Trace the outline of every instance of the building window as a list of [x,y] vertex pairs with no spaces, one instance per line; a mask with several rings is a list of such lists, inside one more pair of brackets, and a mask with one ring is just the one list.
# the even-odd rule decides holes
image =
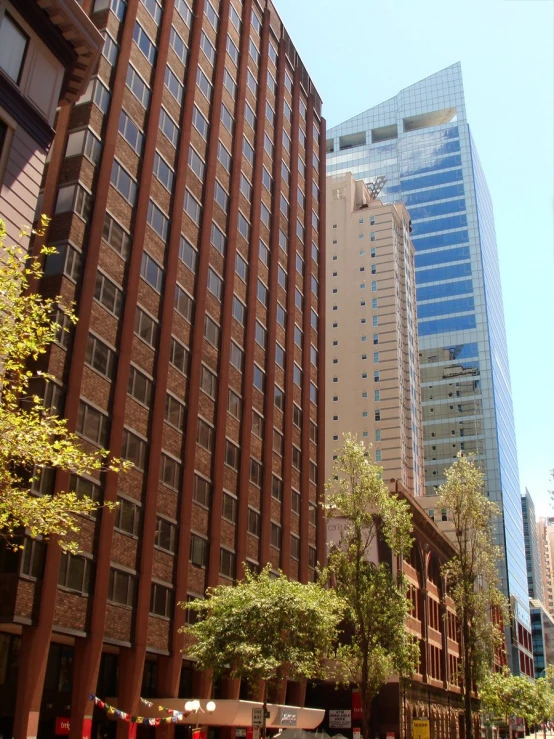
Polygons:
[[156,524],[154,546],[159,549],[163,550],[170,553],[174,553],[176,550],[177,526],[173,523],[157,515]]
[[207,286],[209,291],[220,301],[222,297],[223,287],[223,281],[221,277],[210,267],[208,270],[208,275]]
[[147,216],[147,222],[154,231],[164,240],[168,237],[167,236],[169,225],[169,218],[150,198],[149,202]]
[[258,344],[265,350],[266,344],[266,330],[264,326],[256,320],[255,331],[255,339]]
[[226,439],[225,444],[225,464],[234,470],[238,472],[239,468],[240,455],[238,446],[236,445],[228,439]]
[[173,25],[172,25],[170,35],[170,44],[180,61],[184,64],[186,64],[188,52],[188,49],[185,43]]
[[261,533],[261,516],[260,512],[254,509],[249,507],[248,510],[248,523],[247,527],[249,533],[257,537],[259,537]]
[[198,419],[197,436],[197,444],[208,451],[212,451],[214,439],[214,429],[212,426],[202,419]]
[[275,386],[274,395],[274,399],[275,405],[279,410],[283,411],[284,409],[285,398],[285,394],[283,389],[276,385]]
[[219,334],[219,326],[215,322],[215,321],[208,316],[206,316],[205,321],[204,332],[204,336],[214,347],[218,348]]
[[92,587],[92,561],[84,556],[62,553],[58,579],[58,584],[63,587],[83,594],[90,594]]
[[174,367],[179,371],[186,376],[188,372],[188,349],[175,338],[171,336],[170,349],[170,355],[169,360],[173,367]]
[[241,325],[245,326],[246,314],[246,306],[239,299],[236,295],[233,298],[233,302],[232,313],[234,317]]
[[229,550],[220,547],[220,567],[219,571],[221,575],[227,578],[232,579],[234,578],[235,568],[235,553]]
[[270,528],[270,545],[277,549],[281,549],[281,526],[278,524],[272,521]]
[[243,351],[238,345],[231,341],[230,356],[230,363],[238,370],[242,373],[243,365]]
[[295,560],[300,560],[300,539],[296,534],[291,534],[290,539],[290,546],[291,558]]
[[211,99],[212,89],[212,85],[206,75],[200,67],[198,67],[197,74],[197,86],[209,102]]
[[225,254],[226,237],[223,231],[219,228],[215,222],[212,222],[211,229],[211,243],[218,252],[223,255]]
[[228,401],[227,408],[230,414],[239,420],[241,419],[242,409],[242,403],[241,399],[235,392],[228,388]]
[[193,500],[198,504],[204,507],[209,508],[211,504],[212,487],[209,481],[195,473],[194,475],[193,494]]
[[205,55],[211,64],[213,64],[215,60],[215,48],[204,31],[202,31],[201,36],[200,46]]
[[[126,84],[144,108],[148,107],[150,95],[150,90],[148,85],[139,74],[135,68],[129,63],[126,80]],[[107,105],[100,107],[105,113],[107,109]]]
[[263,438],[263,425],[264,421],[263,417],[257,411],[253,410],[252,413],[252,433],[256,436],[261,439]]
[[166,400],[164,416],[165,421],[178,430],[182,432],[184,427],[186,410],[185,405],[171,394],[167,393],[166,396]]
[[150,406],[153,384],[153,381],[131,364],[130,369],[128,387],[128,394],[144,405],[148,407]]
[[133,607],[134,601],[135,578],[132,574],[110,567],[109,574],[109,586],[107,600],[112,603],[129,607]]
[[173,591],[169,586],[165,586],[155,582],[153,582],[151,586],[151,590],[150,613],[154,615],[170,618],[172,614],[173,606]]
[[237,500],[234,495],[223,491],[223,501],[221,513],[224,519],[232,523],[236,523],[237,519]]
[[160,114],[160,129],[174,147],[176,147],[179,133],[179,127],[163,107],[162,106]]
[[251,482],[258,487],[261,487],[262,483],[262,466],[260,462],[252,458],[250,460],[250,482]]
[[23,554],[21,564],[21,574],[34,579],[42,579],[44,570],[44,565],[46,553],[46,543],[35,539],[25,538],[23,549]]
[[106,212],[104,219],[103,233],[102,236],[105,242],[121,255],[122,257],[126,257],[129,249],[131,240],[130,235],[123,227],[118,224],[110,214]]
[[102,447],[106,446],[108,430],[108,419],[107,415],[94,408],[81,400],[79,404],[78,415],[76,429],[77,433],[89,441]]
[[163,269],[147,252],[143,252],[141,268],[141,276],[146,282],[158,292],[161,292],[163,280]]
[[283,492],[283,481],[279,478],[272,474],[272,496],[276,501],[282,502]]
[[141,155],[144,136],[140,129],[126,112],[122,110],[120,115],[119,128],[119,132],[135,152],[140,155]]
[[145,467],[146,453],[147,445],[145,441],[132,432],[125,428],[123,434],[121,457],[124,459],[132,462],[139,471],[143,471]]
[[254,387],[263,393],[265,390],[265,374],[263,370],[259,366],[255,364],[254,366],[253,383]]
[[193,300],[178,284],[176,287],[174,306],[176,311],[189,322],[192,322],[193,308]]
[[207,566],[208,558],[208,541],[204,538],[195,534],[191,534],[190,557],[190,562],[195,565],[203,568]]
[[90,215],[93,199],[92,195],[79,184],[64,186],[59,188],[55,209],[55,214],[73,211],[86,221]]
[[5,12],[0,26],[0,68],[17,84],[19,84],[27,49],[29,42],[29,38],[8,12]]
[[154,348],[157,340],[157,321],[150,316],[143,310],[137,306],[135,325],[135,331],[136,335],[152,348]]
[[185,190],[184,210],[191,219],[197,226],[200,224],[200,219],[202,207],[200,203],[192,194],[189,190]]
[[195,105],[193,109],[193,113],[192,122],[194,126],[200,134],[203,139],[207,140],[208,129],[209,125],[207,120],[200,111]]
[[115,510],[114,521],[114,528],[132,536],[138,536],[140,519],[140,506],[132,501],[117,495],[118,506]]
[[181,464],[171,457],[166,454],[162,453],[161,458],[160,480],[164,485],[178,492],[180,486],[181,472]]

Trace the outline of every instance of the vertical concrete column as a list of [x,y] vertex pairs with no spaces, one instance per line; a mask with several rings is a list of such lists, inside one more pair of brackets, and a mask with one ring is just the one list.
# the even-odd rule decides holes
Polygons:
[[[122,648],[120,652],[118,690],[118,705],[122,710],[135,715],[140,715],[140,695],[146,650],[146,645],[142,644],[129,648]],[[117,724],[116,739],[134,739],[136,732],[136,725],[119,720]]]

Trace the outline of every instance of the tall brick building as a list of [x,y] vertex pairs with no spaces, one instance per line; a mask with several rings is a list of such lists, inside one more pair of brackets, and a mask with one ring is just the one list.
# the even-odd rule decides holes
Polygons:
[[[137,714],[140,697],[175,698],[208,695],[208,685],[182,654],[185,613],[177,603],[201,596],[206,587],[242,576],[244,561],[257,568],[268,562],[304,582],[311,578],[325,546],[317,501],[322,494],[324,402],[323,351],[324,279],[325,133],[320,100],[270,0],[83,0],[82,7],[105,36],[103,55],[87,91],[75,105],[60,109],[39,210],[53,216],[47,240],[60,252],[46,261],[43,290],[75,301],[79,324],[60,335],[43,365],[58,379],[46,388],[46,397],[91,448],[103,446],[134,463],[134,470],[119,477],[112,473],[89,479],[42,473],[40,491],[67,489],[70,484],[100,500],[119,501],[119,509],[82,520],[78,556],[62,554],[57,546],[27,540],[21,556],[2,556],[0,623],[0,718],[4,735],[53,737],[56,717],[70,716],[72,737],[97,735],[89,693],[117,697],[119,708]],[[128,735],[130,724],[119,721],[117,734]]]

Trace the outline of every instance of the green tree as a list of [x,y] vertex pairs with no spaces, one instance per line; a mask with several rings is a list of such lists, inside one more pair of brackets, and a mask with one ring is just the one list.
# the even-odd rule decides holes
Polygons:
[[340,681],[356,684],[360,692],[362,708],[362,731],[364,739],[369,739],[372,700],[392,675],[408,676],[416,670],[419,654],[417,643],[406,631],[405,621],[411,610],[411,605],[407,598],[407,583],[400,570],[395,575],[387,562],[379,560],[374,554],[380,542],[386,544],[393,555],[408,555],[412,545],[412,521],[408,504],[390,493],[382,478],[382,469],[372,462],[367,448],[352,435],[345,433],[343,444],[336,457],[332,479],[328,482],[325,508],[327,517],[336,521],[341,530],[340,539],[330,547],[327,575],[346,605],[344,624],[345,638],[337,650],[336,673]]
[[536,710],[535,705],[536,700],[534,683],[524,677],[512,675],[506,668],[503,672],[489,672],[482,680],[480,688],[480,696],[483,708],[493,714],[494,718],[508,724],[511,716],[516,716],[531,720]]
[[[506,618],[507,608],[506,600],[499,588],[498,564],[502,551],[494,544],[491,523],[500,510],[485,494],[484,476],[471,457],[463,456],[460,452],[455,463],[445,471],[446,481],[439,489],[439,507],[448,510],[448,519],[453,527],[453,542],[456,554],[443,568],[448,584],[448,591],[454,602],[456,608],[461,648],[461,667],[466,739],[473,739],[472,706],[472,691],[474,686],[480,686],[485,676],[492,670],[495,651],[503,646],[504,640],[502,621]],[[499,614],[501,619],[493,618],[494,614]]]
[[[14,548],[19,546],[21,532],[27,529],[32,537],[46,537],[56,535],[62,549],[76,551],[76,545],[70,536],[79,530],[77,514],[87,514],[99,506],[88,497],[79,497],[71,490],[51,495],[36,496],[31,490],[41,471],[51,468],[86,474],[106,468],[108,452],[104,450],[88,454],[81,447],[78,437],[68,431],[65,420],[57,417],[45,407],[43,399],[32,392],[32,384],[37,378],[47,383],[52,379],[49,375],[32,369],[41,355],[45,354],[60,329],[54,318],[58,307],[75,323],[75,317],[70,306],[64,306],[60,298],[45,298],[32,290],[42,276],[40,262],[18,246],[5,246],[6,232],[4,224],[0,219],[0,535]],[[107,467],[115,471],[130,465],[112,459]],[[53,253],[53,249],[45,249],[43,253]]]
[[511,716],[523,717],[529,724],[537,724],[551,719],[554,714],[554,694],[550,677],[540,678],[534,681],[522,676],[514,676],[506,669],[500,673],[490,672],[483,678],[480,690],[480,695],[483,709],[492,714],[494,718],[508,724]]
[[207,589],[206,599],[198,599],[182,605],[199,616],[194,624],[183,627],[182,631],[192,639],[186,655],[196,660],[199,668],[213,671],[215,675],[225,674],[246,679],[253,685],[263,684],[264,716],[267,704],[267,681],[284,677],[292,679],[324,677],[326,673],[326,660],[333,655],[344,605],[335,592],[318,583],[303,584],[290,580],[282,573],[274,576],[269,564],[257,575],[246,570],[245,579],[232,586],[221,586]]

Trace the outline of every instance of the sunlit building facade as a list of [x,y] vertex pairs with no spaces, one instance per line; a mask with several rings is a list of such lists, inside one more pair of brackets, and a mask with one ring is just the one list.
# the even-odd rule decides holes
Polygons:
[[[421,502],[445,531],[449,526],[447,511],[437,510],[436,488],[445,480],[444,473],[460,451],[475,454],[485,474],[488,496],[499,504],[502,513],[495,522],[495,536],[505,555],[499,565],[504,592],[510,597],[514,618],[513,653],[509,655],[514,670],[523,663],[523,673],[532,669],[528,592],[516,447],[501,289],[492,202],[467,120],[460,64],[455,64],[405,89],[396,96],[330,129],[327,135],[327,174],[336,175],[348,172],[371,183],[383,175],[387,179],[380,197],[387,203],[400,200],[406,205],[412,221],[412,238],[415,248],[418,325],[422,390],[425,472],[425,497]],[[523,644],[518,641],[519,625],[524,633]]]

